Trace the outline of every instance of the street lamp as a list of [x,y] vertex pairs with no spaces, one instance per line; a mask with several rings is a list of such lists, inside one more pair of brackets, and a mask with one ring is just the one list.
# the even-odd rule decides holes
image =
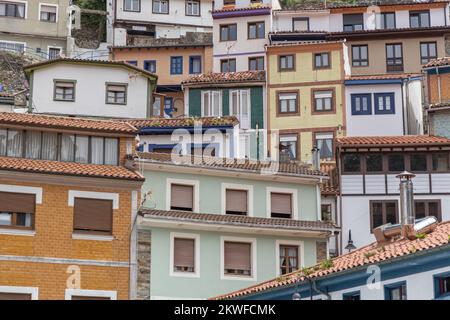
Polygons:
[[351,237],[351,230],[349,230],[349,234],[348,243],[346,247],[344,248],[347,249],[350,253],[351,251],[352,250],[356,249],[356,248],[353,243],[353,241]]

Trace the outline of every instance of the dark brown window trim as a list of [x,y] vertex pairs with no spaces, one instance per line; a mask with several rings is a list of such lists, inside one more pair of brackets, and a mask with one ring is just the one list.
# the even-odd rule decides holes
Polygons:
[[[331,51],[327,51],[329,52],[313,52],[312,55],[313,55],[312,68],[314,70],[321,70],[332,69],[332,55]],[[328,65],[326,66],[316,66],[316,55],[323,55],[323,54],[327,54],[328,56]],[[321,60],[323,60],[322,57],[323,56],[321,56]]]
[[[299,269],[300,256],[299,255],[300,249],[298,245],[286,244],[280,243],[279,246],[279,257],[277,257],[279,260],[280,275],[286,274],[294,271],[298,269]],[[289,250],[286,250],[287,249],[295,249],[295,256],[290,256],[288,253]],[[296,261],[296,265],[292,266],[291,267],[290,258],[294,258]],[[286,266],[282,266],[281,261],[282,257],[286,262]],[[282,249],[283,248],[285,248],[285,253],[284,257],[281,255]]]
[[[354,44],[356,45],[351,45],[351,58],[352,68],[366,68],[370,66],[369,46],[368,44],[367,44]],[[366,47],[367,49],[367,65],[362,66],[364,65],[355,66],[354,63],[356,61],[360,62],[360,63],[365,61],[366,60],[362,59],[355,60],[353,56],[353,48],[355,47]]]
[[[219,42],[224,42],[237,41],[237,24],[235,23],[232,23],[228,24],[223,24],[219,25]],[[232,25],[236,26],[236,39],[231,40],[230,37],[230,26],[234,26]],[[227,39],[222,39],[222,34],[221,30],[223,27],[227,27]]]
[[[401,43],[386,43],[385,46],[386,66],[386,72],[391,73],[399,72],[403,72],[404,70],[404,63],[403,44]],[[388,58],[388,46],[397,46],[395,45],[400,45],[401,51],[401,56],[402,64],[400,65],[388,65],[388,59],[400,59],[396,57],[395,56],[395,49],[394,52],[394,58]],[[397,67],[400,68],[401,66],[401,70],[389,70],[390,67],[394,69]]]
[[369,202],[370,222],[370,229],[372,234],[373,232],[374,227],[373,218],[374,212],[373,208],[373,204],[376,203],[381,203],[382,207],[382,218],[383,222],[382,225],[386,224],[387,223],[386,214],[386,204],[389,203],[395,203],[396,211],[396,223],[399,223],[399,207],[398,200],[392,199],[394,200],[370,200]]
[[[250,68],[250,62],[251,60],[255,60],[258,61],[258,59],[262,59],[263,63],[263,69],[254,69],[257,70],[265,70],[265,57],[263,56],[254,56],[252,57],[248,57],[248,70],[253,70],[251,69]],[[257,65],[259,64],[257,63],[256,63]]]
[[[226,59],[221,59],[220,62],[220,69],[222,73],[227,72],[236,72],[237,65],[236,65],[237,63],[236,58],[228,58]],[[234,61],[235,66],[235,70],[234,71],[230,71],[230,61]],[[224,62],[228,63],[228,71],[224,71],[222,67],[222,65]]]
[[[284,54],[282,55],[278,55],[278,72],[289,72],[296,71],[296,55],[294,54]],[[282,57],[286,57],[288,56],[292,56],[293,58],[293,67],[291,68],[281,68],[281,59]]]
[[[426,63],[432,60],[437,59],[438,51],[438,46],[436,41],[424,41],[419,43],[419,48],[421,63]],[[428,46],[434,44],[436,50],[436,56],[429,56],[431,55],[426,56],[422,56],[422,46],[423,44]],[[425,62],[422,60],[426,59],[427,61]],[[429,52],[428,53],[429,55]]]
[[[266,30],[265,29],[265,21],[253,21],[247,23],[247,39],[250,40],[257,40],[264,39],[265,37]],[[257,25],[262,23],[264,27],[264,33],[261,38],[259,35],[258,37],[258,30]],[[250,27],[251,25],[255,25],[255,33],[256,37],[255,38],[251,38],[250,35]]]
[[[441,199],[417,199],[415,200],[414,201],[414,202],[415,207],[417,203],[424,203],[425,205],[425,217],[433,216],[434,215],[430,215],[429,208],[429,203],[436,203],[438,212],[437,211],[438,217],[437,216],[438,222],[441,222],[442,220],[442,214]],[[417,210],[415,210],[415,214],[417,214]]]
[[281,143],[281,142],[280,138],[284,136],[285,137],[291,137],[295,136],[296,138],[295,144],[296,156],[293,160],[300,160],[301,145],[300,142],[300,134],[298,133],[291,133],[293,134],[285,133],[281,133],[283,134],[279,134],[278,148],[278,152],[280,152],[279,147]]
[[126,10],[125,7],[126,7],[125,4],[126,0],[123,0],[123,11],[126,12],[140,13],[141,11],[141,0],[139,0],[139,10]]
[[167,1],[167,12],[155,12],[154,9],[153,2],[156,0],[152,0],[152,13],[155,14],[162,14],[169,15],[170,11],[170,0],[164,0]]
[[[295,116],[300,116],[300,90],[283,90],[279,91],[276,91],[276,117]],[[296,105],[295,103],[296,111],[294,112],[281,112],[280,109],[281,106],[280,101],[280,94],[296,94],[297,98],[296,99]]]
[[[185,3],[185,16],[194,16],[198,17],[201,16],[201,1],[199,0],[186,0]],[[187,14],[187,3],[188,1],[193,2],[198,2],[199,10],[198,8],[198,13],[197,15],[193,14]]]
[[[336,114],[336,88],[334,87],[330,87],[326,88],[312,88],[311,91],[311,114],[314,115]],[[314,96],[315,92],[319,92],[317,91],[331,91],[332,93],[331,110],[317,111],[316,108],[316,101]]]
[[325,134],[332,133],[333,137],[332,144],[332,157],[330,161],[334,161],[335,159],[335,145],[336,131],[329,131],[323,130],[325,131],[314,131],[312,137],[312,145],[315,146],[316,144],[316,136],[319,134]]
[[[53,101],[70,102],[75,102],[76,100],[76,88],[77,80],[61,79],[53,79],[54,84],[53,93]],[[73,99],[57,99],[56,96],[56,92],[57,82],[62,82],[73,83]]]

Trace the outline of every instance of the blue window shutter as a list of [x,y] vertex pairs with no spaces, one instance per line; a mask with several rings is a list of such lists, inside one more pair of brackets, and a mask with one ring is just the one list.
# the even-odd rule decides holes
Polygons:
[[[371,115],[372,113],[372,96],[369,92],[369,94],[351,94],[351,107],[352,115]],[[362,110],[362,101],[363,99],[367,99],[367,110]],[[357,100],[359,100],[360,106],[360,110],[357,110]]]
[[171,64],[170,73],[173,74],[182,74],[183,72],[183,57],[181,56],[177,56],[175,57],[171,57]]
[[[388,93],[374,93],[375,109],[375,114],[395,114],[395,95],[392,91]],[[390,110],[386,110],[385,107],[388,100],[390,100]],[[380,105],[380,100],[382,101],[382,105]]]

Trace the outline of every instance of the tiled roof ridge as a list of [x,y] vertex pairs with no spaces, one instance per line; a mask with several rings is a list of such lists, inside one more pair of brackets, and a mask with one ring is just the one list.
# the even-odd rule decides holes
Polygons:
[[192,75],[182,82],[182,84],[209,83],[220,82],[224,83],[243,82],[265,82],[265,74],[266,74],[264,70],[246,70],[248,71],[226,72],[213,72],[203,73],[196,75]]
[[423,76],[423,74],[419,73],[397,73],[393,74],[362,74],[347,76],[346,75],[345,80],[354,80],[374,78],[375,79],[390,79],[401,78],[414,77]]
[[336,138],[336,142],[338,146],[352,147],[353,146],[368,146],[375,145],[379,146],[388,145],[435,145],[450,144],[450,139],[445,137],[434,135],[404,135],[402,136],[360,136],[340,137]]
[[441,57],[434,59],[423,65],[423,68],[437,67],[442,66],[449,66],[450,64],[450,56],[445,56]]
[[238,7],[235,5],[223,5],[225,6],[221,9],[216,9],[211,11],[211,13],[229,12],[238,11],[254,10],[265,9],[270,9],[272,8],[270,4],[262,4],[258,5],[251,6],[253,5],[251,5],[243,7]]
[[[216,116],[198,117],[193,116],[189,117],[170,118],[158,117],[146,118],[134,119],[130,119],[122,120],[132,125],[138,127],[153,126],[157,126],[154,124],[167,123],[169,126],[172,122],[174,126],[178,126],[187,127],[192,126],[191,122],[199,122],[204,123],[208,125],[213,126],[235,125],[239,123],[237,117],[233,115],[224,115],[226,116],[214,117]],[[224,123],[218,123],[222,121]]]

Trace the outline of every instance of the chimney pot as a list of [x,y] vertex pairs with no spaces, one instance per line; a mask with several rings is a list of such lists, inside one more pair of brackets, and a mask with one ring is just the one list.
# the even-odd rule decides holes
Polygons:
[[415,235],[414,228],[415,220],[414,207],[414,203],[413,184],[412,180],[415,176],[415,174],[405,171],[396,176],[396,177],[400,179],[400,201],[401,223],[402,237],[407,238],[413,239]]

